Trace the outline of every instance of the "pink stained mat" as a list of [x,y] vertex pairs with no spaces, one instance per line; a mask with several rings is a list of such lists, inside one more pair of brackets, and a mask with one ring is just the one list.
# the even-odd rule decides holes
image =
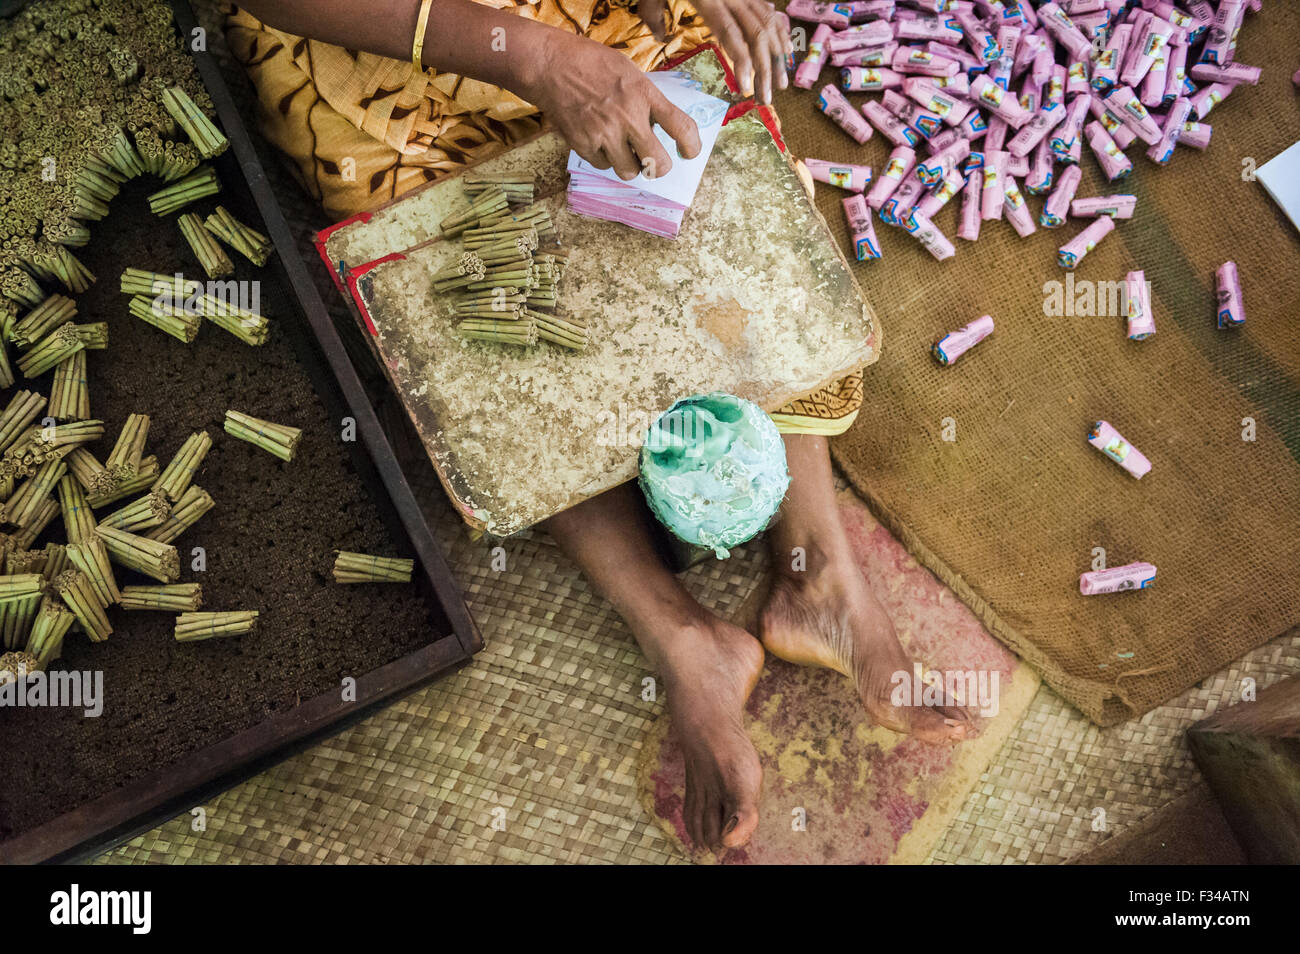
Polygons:
[[[693,860],[711,864],[870,864],[923,862],[957,813],[967,794],[1022,716],[1040,683],[1037,675],[988,634],[971,611],[928,571],[918,565],[850,490],[840,496],[841,512],[865,575],[891,615],[905,649],[932,671],[984,671],[987,687],[997,675],[996,713],[975,716],[980,735],[958,745],[927,745],[869,723],[849,681],[836,672],[793,666],[770,656],[747,706],[746,727],[764,765],[760,824],[748,846],[719,855],[690,851],[682,817],[685,766],[666,711],[660,716],[643,749],[639,773],[642,802],[658,824]],[[744,621],[756,616],[766,591],[762,588]],[[968,694],[966,703],[975,709],[979,701]]]

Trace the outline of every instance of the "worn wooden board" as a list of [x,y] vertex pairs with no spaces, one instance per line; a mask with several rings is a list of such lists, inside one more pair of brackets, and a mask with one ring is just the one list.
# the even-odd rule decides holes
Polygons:
[[[587,322],[593,344],[582,354],[543,344],[528,349],[462,340],[453,335],[449,301],[433,292],[428,277],[459,254],[461,243],[434,238],[393,258],[351,269],[353,289],[384,366],[415,424],[444,483],[469,523],[495,534],[514,533],[635,476],[640,436],[653,418],[680,397],[709,390],[727,390],[772,410],[877,359],[880,330],[843,257],[788,161],[753,111],[725,125],[678,239],[668,240],[567,212],[561,184],[568,149],[557,135],[546,134],[520,148],[514,160],[536,175],[563,242],[574,249],[561,290],[562,311]],[[460,185],[452,178],[427,189],[423,202],[427,213],[438,206],[429,194],[460,199]]]

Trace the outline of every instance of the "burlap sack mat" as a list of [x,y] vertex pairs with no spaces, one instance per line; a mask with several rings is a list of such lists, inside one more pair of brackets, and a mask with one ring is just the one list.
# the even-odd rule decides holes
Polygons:
[[[1139,141],[1127,151],[1137,167],[1129,180],[1109,187],[1086,146],[1079,197],[1115,192],[1136,193],[1138,210],[1079,264],[1075,280],[1115,281],[1140,268],[1152,284],[1158,334],[1141,344],[1126,340],[1123,317],[1046,317],[1047,281],[1065,281],[1055,251],[1086,224],[1078,220],[1020,239],[1006,221],[985,223],[978,244],[956,240],[958,200],[937,215],[936,225],[959,246],[956,258],[938,263],[903,232],[878,224],[885,259],[854,266],[884,328],[883,357],[866,375],[867,402],[852,430],[833,444],[836,460],[882,521],[976,611],[990,628],[1090,718],[1105,726],[1140,715],[1300,620],[1300,394],[1300,244],[1296,230],[1248,172],[1300,138],[1300,110],[1290,77],[1299,64],[1300,4],[1271,4],[1248,18],[1239,38],[1238,60],[1266,68],[1259,88],[1241,87],[1207,117],[1215,132],[1206,153],[1181,146],[1166,169],[1149,162]],[[776,99],[785,136],[795,156],[866,163],[879,171],[891,146],[879,135],[860,148],[815,109],[815,91],[789,90]],[[1146,559],[1160,568],[1155,586],[1147,591],[1086,598],[1078,594],[1078,575],[1091,568],[1094,547],[1104,547],[1109,566]],[[1153,461],[1153,472],[1137,482],[1084,441],[1088,427],[1105,418]],[[1240,266],[1248,322],[1240,331],[1215,330],[1214,269],[1229,258]],[[934,341],[985,313],[997,322],[994,334],[950,368],[940,367],[927,351]],[[838,190],[818,185],[818,204],[840,239],[848,243]],[[1243,440],[1244,418],[1254,419],[1255,441]],[[942,440],[947,418],[956,440]],[[1037,219],[1042,199],[1028,199]],[[839,78],[827,67],[822,82]]]

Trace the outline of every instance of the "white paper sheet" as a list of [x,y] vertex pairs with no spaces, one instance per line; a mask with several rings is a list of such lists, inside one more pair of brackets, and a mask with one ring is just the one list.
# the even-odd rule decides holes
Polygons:
[[625,188],[656,196],[684,209],[690,206],[727,111],[728,103],[701,91],[696,84],[681,74],[670,72],[651,72],[646,75],[667,98],[697,122],[702,149],[694,159],[684,159],[677,152],[677,145],[662,128],[656,125],[653,131],[672,159],[672,167],[667,174],[654,179],[646,179],[643,174],[624,182],[613,169],[599,170],[571,151],[567,167],[569,172],[581,172],[609,180]]
[[1287,149],[1257,169],[1256,177],[1270,195],[1289,217],[1298,230],[1300,230],[1300,141]]

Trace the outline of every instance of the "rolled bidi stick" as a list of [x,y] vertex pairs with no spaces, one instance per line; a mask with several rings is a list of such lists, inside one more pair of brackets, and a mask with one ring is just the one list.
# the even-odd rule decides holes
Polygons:
[[257,611],[236,611],[234,612],[183,612],[177,617],[174,630],[174,639],[179,642],[195,642],[217,637],[225,637],[246,634],[254,628],[259,615]]
[[909,77],[903,80],[902,86],[905,94],[926,109],[939,115],[947,125],[955,127],[960,125],[974,107],[970,104],[959,99],[947,90],[939,87],[931,79],[920,77]]
[[818,24],[810,40],[805,57],[796,70],[793,82],[795,86],[804,89],[811,89],[819,79],[822,68],[825,63],[828,51],[826,43],[834,32],[828,24]]
[[1125,284],[1125,310],[1127,325],[1127,336],[1129,340],[1140,341],[1148,338],[1155,334],[1156,330],[1148,285],[1143,270],[1135,270],[1127,273]]
[[867,205],[874,210],[879,210],[883,204],[893,193],[910,172],[915,163],[916,152],[908,146],[898,146],[891,151],[882,173],[874,182],[867,196]]
[[984,153],[984,163],[982,175],[981,218],[985,220],[1001,219],[1005,202],[1005,171],[1009,154],[1003,151],[993,151]]
[[256,418],[235,410],[227,410],[223,425],[225,432],[236,438],[258,447],[285,461],[291,461],[302,436],[301,429],[279,424]]
[[881,102],[885,109],[927,139],[930,139],[940,133],[944,127],[940,116],[925,109],[915,102],[890,90],[885,92]]
[[942,260],[952,257],[955,253],[955,249],[951,242],[927,219],[923,216],[918,214],[912,214],[904,225],[907,231],[912,234],[935,259]]
[[1202,150],[1208,148],[1212,137],[1212,126],[1208,123],[1192,121],[1184,122],[1184,128],[1179,137],[1179,144]]
[[817,0],[790,0],[785,11],[788,17],[805,21],[825,24],[837,29],[847,28],[852,24],[846,4],[825,2],[817,2]]
[[1040,225],[1046,228],[1055,228],[1063,225],[1070,211],[1070,206],[1082,177],[1082,169],[1077,163],[1066,167],[1043,206],[1039,221]]
[[803,160],[814,181],[820,182],[852,192],[861,193],[872,184],[872,171],[870,167],[848,163],[838,163],[817,159],[807,158]]
[[994,329],[993,319],[987,314],[976,319],[954,332],[947,334],[932,346],[931,350],[934,357],[944,366],[950,366],[962,355],[991,334]]
[[181,612],[193,612],[198,610],[202,603],[202,592],[200,584],[194,583],[145,586],[130,586],[121,588],[121,607],[126,610],[139,610]]
[[1019,157],[1027,155],[1037,147],[1039,143],[1066,119],[1068,110],[1062,104],[1048,103],[1033,114],[1029,121],[1022,126],[1007,144],[1007,151],[1013,156]]
[[1117,87],[1103,99],[1104,105],[1141,139],[1149,145],[1153,145],[1160,140],[1161,130],[1131,87],[1122,85]]
[[845,67],[841,71],[841,86],[845,91],[858,92],[877,91],[900,88],[903,82],[903,75],[890,69],[880,68]]
[[1077,217],[1094,217],[1104,215],[1117,219],[1129,219],[1133,217],[1137,200],[1135,195],[1127,194],[1118,194],[1107,196],[1099,196],[1074,199],[1070,206],[1070,215]]
[[1095,247],[1097,243],[1115,228],[1114,221],[1110,216],[1101,216],[1079,233],[1069,242],[1058,250],[1058,262],[1063,267],[1073,269]]
[[1212,83],[1196,91],[1189,97],[1193,107],[1191,116],[1198,122],[1204,119],[1216,105],[1222,102],[1236,87],[1220,83]]
[[964,188],[967,177],[955,169],[949,172],[937,189],[922,197],[915,208],[916,213],[930,220],[936,214]]
[[1216,315],[1217,327],[1221,329],[1240,327],[1245,321],[1242,292],[1236,263],[1228,260],[1216,270],[1216,277],[1218,304]]
[[1190,72],[1191,77],[1198,82],[1219,83],[1235,86],[1239,84],[1258,85],[1262,75],[1262,68],[1239,63],[1231,63],[1223,66],[1205,63],[1199,63],[1191,67]]
[[1147,151],[1148,158],[1160,165],[1166,165],[1172,157],[1192,108],[1190,100],[1185,97],[1178,97],[1169,108],[1163,123],[1161,139]]
[[391,582],[406,583],[411,581],[414,561],[410,559],[381,557],[356,552],[336,550],[336,560],[332,571],[335,582],[342,583]]
[[841,200],[850,232],[856,259],[860,261],[881,258],[881,252],[874,229],[871,211],[862,195],[856,194]]
[[1144,589],[1153,582],[1157,572],[1156,565],[1144,562],[1135,562],[1124,566],[1083,573],[1079,580],[1080,593],[1085,596]]
[[1221,0],[1215,11],[1214,18],[1201,54],[1200,62],[1221,65],[1226,65],[1232,61],[1238,31],[1244,18],[1245,4],[1242,0]]
[[860,145],[871,139],[872,127],[861,114],[854,110],[849,102],[835,86],[828,84],[821,89],[817,107]]
[[1127,177],[1132,170],[1132,163],[1109,135],[1100,122],[1093,120],[1087,124],[1086,130],[1089,146],[1109,181],[1116,181]]
[[826,42],[826,49],[831,53],[879,46],[889,43],[893,38],[893,27],[885,20],[875,20],[832,33]]
[[960,25],[954,17],[949,15],[941,16],[920,16],[904,19],[896,19],[894,26],[894,35],[900,40],[937,41],[952,45],[962,43],[963,33]]
[[1007,219],[1021,237],[1025,237],[1035,232],[1036,228],[1031,211],[1027,205],[1014,176],[1007,175],[1004,180],[1004,205]]
[[861,107],[863,116],[888,139],[897,147],[905,147],[911,149],[919,144],[924,137],[904,120],[889,110],[880,102],[869,100]]
[[925,190],[915,167],[885,202],[878,211],[882,221],[892,225],[900,225],[924,195]]
[[961,69],[959,61],[943,56],[938,56],[923,48],[911,46],[898,46],[891,55],[890,65],[893,70],[903,74],[944,77],[956,75]]
[[983,186],[983,167],[981,154],[981,163],[968,174],[964,189],[957,236],[963,240],[974,241],[979,239],[981,220],[980,208]]
[[971,94],[977,104],[991,112],[1012,127],[1018,130],[1031,120],[1031,114],[1021,107],[1016,96],[996,84],[986,76],[980,75],[971,82]]
[[891,42],[880,46],[851,49],[830,53],[830,61],[833,66],[838,68],[851,67],[876,68],[886,68],[890,66],[894,52],[898,47],[897,42]]
[[1119,465],[1134,478],[1139,479],[1151,470],[1151,463],[1145,456],[1125,440],[1119,432],[1108,422],[1103,420],[1095,423],[1089,431],[1087,438],[1089,443]]

